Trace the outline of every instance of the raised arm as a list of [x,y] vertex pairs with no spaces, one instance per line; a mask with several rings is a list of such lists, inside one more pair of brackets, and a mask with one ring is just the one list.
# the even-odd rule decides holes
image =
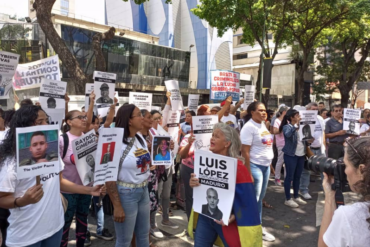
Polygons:
[[237,104],[236,104],[234,108],[230,110],[230,114],[236,115],[235,114],[239,108],[244,102],[244,100],[242,97]]
[[114,104],[111,105],[108,113],[107,116],[106,120],[104,124],[104,128],[109,128],[114,119],[115,113],[115,109],[117,102],[118,104],[118,99],[116,98],[114,98]]
[[84,131],[85,133],[89,131],[93,116],[94,104],[95,99],[95,95],[94,91],[92,91],[89,97],[90,99],[90,103],[89,107],[87,111],[87,121],[85,131]]
[[167,101],[165,106],[163,110],[163,114],[162,127],[165,127],[167,124],[168,116],[169,112],[171,109],[171,103],[170,99],[171,93],[169,92],[166,93],[167,99]]
[[220,121],[224,115],[224,114],[226,111],[230,106],[232,102],[232,96],[229,96],[226,100],[225,104],[224,105],[220,111],[218,113],[218,118],[219,118],[218,120]]

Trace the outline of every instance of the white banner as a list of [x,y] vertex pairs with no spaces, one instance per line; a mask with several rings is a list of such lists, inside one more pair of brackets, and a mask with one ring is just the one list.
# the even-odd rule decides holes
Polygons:
[[149,111],[151,111],[152,107],[152,93],[143,93],[133,92],[129,92],[129,104],[133,104],[141,110],[141,109],[145,109]]
[[56,173],[60,173],[59,152],[59,130],[58,125],[43,125],[39,126],[16,128],[17,166],[17,179],[21,179],[33,177],[44,174]]
[[214,100],[221,101],[225,100],[228,96],[232,96],[233,97],[233,101],[239,101],[240,95],[240,73],[231,71],[223,70],[212,70],[211,73],[211,99]]
[[182,96],[181,95],[179,86],[178,81],[172,80],[167,80],[169,81],[165,81],[165,85],[168,92],[169,91],[171,94],[170,98],[171,102],[172,109],[173,111],[178,110],[183,110]]
[[195,150],[209,150],[210,144],[210,140],[212,137],[213,129],[214,125],[218,123],[218,116],[216,115],[207,115],[203,116],[193,116],[192,119],[193,128],[193,132],[196,138],[195,142],[194,143]]
[[253,85],[245,85],[244,101],[243,108],[245,110],[247,110],[248,106],[253,102],[254,102],[255,92],[255,86]]
[[13,88],[16,90],[20,90],[32,88],[36,88],[40,87],[42,78],[59,81],[61,80],[59,61],[58,55],[50,57],[33,62],[25,64],[19,64],[17,67],[16,72],[13,79]]
[[194,111],[196,114],[197,112],[199,101],[199,99],[200,95],[198,94],[189,94],[188,99],[188,110],[190,111]]
[[300,110],[299,112],[301,119],[299,125],[299,140],[309,140],[314,138],[313,136],[315,129],[316,122],[318,121],[317,119],[317,115],[318,111],[316,110]]
[[161,165],[170,166],[172,163],[173,158],[171,157],[170,144],[171,137],[169,136],[153,136],[151,149],[152,149],[151,155],[152,161],[152,165]]
[[350,109],[346,108],[344,109],[343,120],[343,129],[348,131],[347,132],[347,133],[353,135],[359,135],[360,133],[360,123],[359,121],[361,117],[361,110],[359,109]]
[[75,162],[76,167],[81,180],[84,186],[88,185],[94,181],[95,158],[97,147],[97,143],[98,139],[96,134],[94,129],[76,139],[72,141],[72,146]]
[[42,81],[40,89],[39,98],[40,104],[43,109],[47,108],[52,109],[65,109],[65,96],[67,87],[67,83],[63,81],[56,81],[43,78]]
[[118,172],[121,153],[123,134],[124,128],[104,128],[100,130],[98,144],[95,159],[94,187],[96,185],[105,184],[105,182],[113,181],[117,181]]
[[87,113],[90,103],[90,95],[94,89],[94,84],[92,83],[88,83],[86,84],[85,85],[85,110]]
[[0,51],[0,99],[8,99],[9,97],[9,93],[12,87],[12,79],[16,70],[18,63],[20,55],[13,53],[2,51]]
[[228,225],[234,200],[236,183],[237,159],[221,155],[214,154],[207,151],[196,150],[194,158],[194,173],[199,180],[200,186],[194,187],[193,190],[193,207],[194,211],[213,219],[220,221],[222,219],[225,225]]

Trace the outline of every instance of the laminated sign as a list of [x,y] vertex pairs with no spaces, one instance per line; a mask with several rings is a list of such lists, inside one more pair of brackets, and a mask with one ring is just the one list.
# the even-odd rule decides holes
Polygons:
[[344,109],[343,122],[343,129],[348,131],[347,132],[347,133],[353,135],[359,135],[360,133],[360,123],[359,121],[361,117],[361,110],[359,109],[346,109],[348,108]]
[[301,141],[304,140],[310,140],[314,138],[313,135],[315,130],[315,126],[318,120],[317,119],[317,115],[318,111],[316,110],[300,110],[299,112],[301,119],[299,125],[299,138]]
[[193,130],[194,136],[195,134],[196,139],[194,143],[195,150],[209,150],[210,144],[210,139],[212,138],[212,134],[214,125],[218,123],[218,116],[216,115],[206,115],[202,116],[196,116],[192,117]]
[[0,51],[0,99],[8,99],[9,97],[9,91],[11,90],[12,86],[12,80],[18,64],[19,57],[20,55],[8,52],[2,51]]
[[228,96],[232,96],[234,102],[235,101],[239,101],[240,95],[240,74],[236,72],[229,71],[223,70],[212,70],[211,73],[211,100],[216,100],[221,101],[225,100]]
[[237,159],[212,153],[208,151],[196,150],[194,156],[194,173],[199,180],[200,186],[194,187],[193,190],[193,207],[194,211],[208,217],[218,221],[223,220],[224,224],[228,225],[234,200],[236,183]]

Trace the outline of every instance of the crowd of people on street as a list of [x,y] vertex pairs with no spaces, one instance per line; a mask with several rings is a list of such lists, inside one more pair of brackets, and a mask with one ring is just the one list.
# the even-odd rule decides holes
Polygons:
[[[69,96],[65,96],[65,116],[59,139],[60,173],[45,174],[40,184],[33,178],[21,179],[17,178],[16,164],[17,142],[16,129],[49,124],[49,117],[40,105],[27,98],[13,109],[0,111],[0,243],[2,247],[31,247],[68,246],[71,224],[75,222],[76,247],[92,245],[88,217],[92,210],[96,218],[96,237],[108,241],[115,241],[115,247],[155,247],[154,239],[166,239],[161,229],[174,229],[185,230],[186,235],[193,238],[195,247],[211,247],[216,244],[233,247],[262,246],[264,241],[274,242],[276,237],[263,226],[263,209],[272,208],[269,202],[264,200],[268,186],[283,187],[285,194],[280,203],[292,208],[301,207],[314,198],[309,190],[312,177],[322,177],[322,188],[325,194],[325,208],[317,246],[337,247],[341,246],[360,247],[370,246],[370,109],[364,109],[362,118],[358,120],[361,124],[360,135],[350,135],[343,127],[343,106],[334,104],[328,110],[323,102],[312,102],[304,106],[306,110],[317,111],[317,120],[311,138],[300,138],[301,106],[290,107],[282,103],[276,110],[267,109],[263,102],[255,101],[242,111],[243,99],[233,104],[232,97],[228,97],[217,106],[211,108],[206,104],[198,106],[197,111],[184,109],[179,126],[178,139],[172,138],[170,143],[163,143],[172,151],[178,146],[178,151],[174,154],[172,166],[152,165],[150,156],[153,137],[161,135],[162,130],[167,131],[167,121],[171,106],[171,93],[167,92],[167,101],[162,111],[141,109],[133,104],[125,104],[116,109],[118,100],[114,99],[105,118],[101,118],[94,113],[95,94],[91,92],[89,109],[69,110]],[[237,159],[237,181],[248,181],[253,184],[252,191],[244,187],[236,188],[232,212],[228,223],[193,212],[193,189],[201,185],[194,171],[196,136],[193,131],[193,116],[217,115],[219,123],[214,125],[209,152]],[[98,138],[102,128],[124,128],[120,158],[117,180],[98,186],[85,186],[79,175],[73,159],[72,141],[94,129]],[[316,174],[305,168],[305,162],[311,155],[322,155],[337,160],[343,157],[349,188],[362,196],[362,201],[336,208],[336,191],[332,189],[334,178],[325,173]],[[188,229],[183,229],[171,218],[178,207],[184,208],[189,225]],[[245,220],[258,227],[251,240],[241,229]],[[104,223],[104,217],[112,215],[115,229],[108,229]],[[138,153],[148,161],[138,166]],[[161,220],[156,219],[156,214],[161,214]],[[251,195],[247,201],[244,195]],[[170,201],[176,201],[176,207]]]

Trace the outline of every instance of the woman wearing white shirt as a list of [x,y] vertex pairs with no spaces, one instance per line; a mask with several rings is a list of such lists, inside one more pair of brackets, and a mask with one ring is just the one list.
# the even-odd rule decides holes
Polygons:
[[116,247],[129,247],[134,233],[135,235],[136,247],[149,247],[150,209],[148,186],[148,178],[150,174],[149,170],[151,161],[146,141],[139,132],[143,129],[143,117],[140,109],[131,104],[120,107],[116,116],[116,128],[124,128],[124,134],[118,178],[117,182],[108,182],[106,183],[109,196],[114,206],[114,216],[116,236]]
[[341,206],[337,209],[335,197],[336,191],[332,190],[333,177],[329,177],[324,172],[323,188],[325,192],[325,201],[324,212],[321,225],[318,244],[319,247],[361,247],[370,246],[370,158],[370,137],[362,137],[357,139],[353,139],[346,141],[345,156],[344,154],[345,171],[349,185],[352,191],[356,192],[362,196],[362,202],[358,202],[351,205]]

